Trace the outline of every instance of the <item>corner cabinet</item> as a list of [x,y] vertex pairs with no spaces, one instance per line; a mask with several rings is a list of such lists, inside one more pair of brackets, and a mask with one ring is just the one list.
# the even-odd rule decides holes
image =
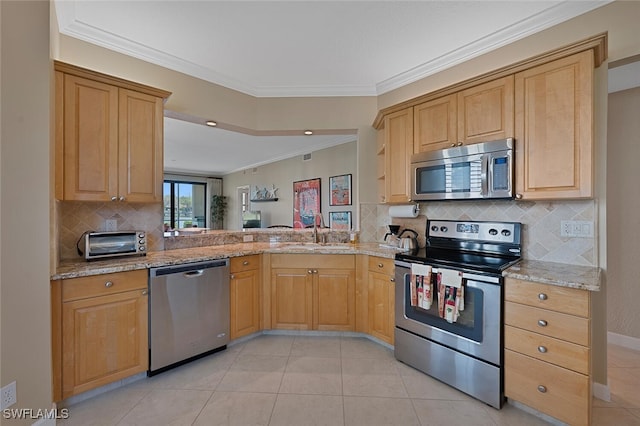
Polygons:
[[593,84],[594,52],[589,50],[526,70],[515,75],[516,147],[516,198],[523,199],[591,198],[593,194]]
[[536,283],[507,277],[505,281],[505,397],[522,403],[569,424],[590,425],[592,405],[590,291]]
[[56,198],[63,200],[100,201],[158,202],[162,200],[163,160],[163,103],[170,93],[56,61]]
[[230,259],[230,338],[231,340],[260,331],[260,300],[261,278],[261,255],[249,255],[251,256],[235,257]]
[[275,329],[346,331],[355,331],[355,255],[271,254],[271,327]]
[[89,390],[148,370],[148,270],[133,271],[61,280],[52,283],[52,315],[54,400],[58,401]]

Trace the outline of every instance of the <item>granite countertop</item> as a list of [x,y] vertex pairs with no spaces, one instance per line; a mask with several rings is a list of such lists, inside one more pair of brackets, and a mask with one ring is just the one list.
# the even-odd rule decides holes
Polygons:
[[393,259],[398,250],[386,247],[382,247],[377,243],[361,243],[354,245],[342,243],[315,244],[295,242],[286,243],[252,242],[187,248],[150,252],[146,256],[132,257],[125,257],[109,260],[88,261],[81,260],[61,263],[55,273],[51,276],[51,280],[64,279],[158,267],[256,254],[265,253],[354,254],[364,254]]
[[599,292],[601,284],[601,268],[597,267],[565,264],[542,261],[527,260],[523,260],[512,266],[503,272],[504,277],[520,279],[540,283]]

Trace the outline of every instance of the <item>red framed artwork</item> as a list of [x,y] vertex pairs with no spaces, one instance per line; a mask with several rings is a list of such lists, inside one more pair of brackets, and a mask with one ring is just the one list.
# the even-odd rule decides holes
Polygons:
[[321,205],[321,193],[320,178],[310,179],[293,182],[294,203],[293,208],[293,228],[305,228],[313,226],[316,215],[320,213]]
[[343,175],[329,177],[330,197],[330,206],[344,206],[352,204],[351,193],[351,186],[352,174],[345,174]]

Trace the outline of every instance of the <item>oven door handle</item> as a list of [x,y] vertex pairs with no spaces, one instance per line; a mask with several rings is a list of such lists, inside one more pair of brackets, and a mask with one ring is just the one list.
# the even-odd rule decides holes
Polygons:
[[[484,282],[495,284],[500,284],[500,278],[496,276],[492,276],[486,275],[476,274],[468,272],[463,272],[462,278],[469,280]],[[411,274],[412,263],[400,260],[395,260],[394,263],[396,267],[407,268],[409,270],[408,274]],[[432,267],[432,273],[438,273],[439,269],[435,267]],[[454,270],[459,270],[454,268],[450,268]]]

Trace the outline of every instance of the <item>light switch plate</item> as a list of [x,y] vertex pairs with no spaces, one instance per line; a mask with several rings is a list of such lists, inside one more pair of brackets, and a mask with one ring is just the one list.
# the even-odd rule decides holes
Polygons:
[[561,221],[561,236],[564,237],[592,238],[593,238],[593,222],[587,221]]

